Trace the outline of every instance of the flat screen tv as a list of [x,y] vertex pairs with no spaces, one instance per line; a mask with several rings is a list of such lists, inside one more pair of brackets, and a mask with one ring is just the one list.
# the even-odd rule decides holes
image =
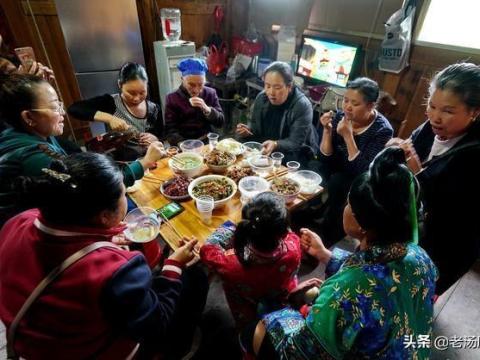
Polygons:
[[345,87],[349,79],[353,79],[357,75],[356,71],[360,62],[361,46],[323,38],[311,35],[303,35],[298,65],[296,74],[303,77],[309,82],[315,84],[326,83],[341,87]]

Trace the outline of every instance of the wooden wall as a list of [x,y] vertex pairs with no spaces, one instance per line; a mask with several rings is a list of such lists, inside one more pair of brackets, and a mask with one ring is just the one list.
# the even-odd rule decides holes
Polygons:
[[[374,35],[370,40],[363,34],[352,34],[371,28],[372,24],[357,29],[360,23],[354,24],[353,32],[346,28],[350,22],[341,22],[342,29],[331,29],[330,22],[327,30],[320,30],[319,34],[335,38],[362,43],[367,50],[362,74],[377,80],[382,88],[392,94],[399,104],[390,117],[400,136],[408,136],[414,128],[424,120],[424,105],[428,81],[434,72],[449,64],[466,59],[480,64],[480,56],[464,52],[417,46],[412,47],[410,66],[398,75],[382,72],[377,69],[377,56],[381,37],[379,35],[382,23],[401,0],[384,0],[374,27]],[[59,92],[67,105],[80,98],[80,94],[58,19],[53,0],[29,0],[41,37],[40,38],[25,0],[1,0],[0,5],[5,15],[4,19],[14,38],[16,46],[33,46],[38,59],[52,68],[56,74]],[[222,26],[221,37],[229,40],[232,34],[241,34],[246,30],[248,22],[248,0],[136,0],[142,34],[146,65],[152,84],[157,84],[152,42],[163,39],[159,17],[159,9],[166,7],[176,7],[182,10],[182,39],[193,41],[200,47],[214,31],[213,12],[216,5],[224,6],[225,16]],[[332,16],[339,13],[337,0],[315,0],[310,18],[310,28],[313,20],[316,27],[322,27],[322,19],[331,20]],[[71,137],[74,132],[79,141],[90,134],[88,124],[71,119],[65,130],[66,135]],[[359,6],[357,0],[342,0],[342,17],[348,11],[358,12],[351,6]],[[157,86],[151,86],[151,98],[158,101]],[[297,6],[312,6],[311,1],[298,1]],[[378,0],[367,0],[364,4],[368,3],[375,10]],[[317,17],[314,11],[326,12]],[[323,6],[319,9],[318,1]]]
[[[73,67],[69,58],[60,24],[57,17],[55,5],[52,0],[30,0],[31,7],[29,7],[27,1],[15,0],[1,0],[1,6],[5,16],[3,20],[9,28],[14,38],[15,46],[19,47],[26,46],[32,46],[34,50],[37,60],[53,69],[56,79],[56,87],[59,95],[67,106],[81,97],[74,73]],[[65,135],[74,140],[80,140],[89,134],[89,129],[88,124],[71,119],[66,118],[67,124],[64,131]],[[34,22],[31,13],[35,16],[36,26]]]

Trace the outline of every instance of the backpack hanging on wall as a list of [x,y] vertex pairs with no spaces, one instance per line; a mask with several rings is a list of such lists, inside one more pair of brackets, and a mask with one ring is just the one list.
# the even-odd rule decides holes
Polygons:
[[409,57],[412,31],[416,7],[417,0],[405,0],[401,8],[392,15],[385,24],[386,33],[381,45],[379,60],[379,69],[383,71],[398,73],[402,71],[408,64]]

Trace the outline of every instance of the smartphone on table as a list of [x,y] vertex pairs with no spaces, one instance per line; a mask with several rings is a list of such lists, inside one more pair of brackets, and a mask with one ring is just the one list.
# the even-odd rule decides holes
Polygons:
[[22,47],[14,49],[16,54],[22,65],[25,69],[27,71],[29,71],[35,61],[35,55],[32,47]]
[[184,211],[184,207],[178,203],[174,202],[171,202],[167,204],[156,210],[159,213],[169,220],[176,216],[182,212]]

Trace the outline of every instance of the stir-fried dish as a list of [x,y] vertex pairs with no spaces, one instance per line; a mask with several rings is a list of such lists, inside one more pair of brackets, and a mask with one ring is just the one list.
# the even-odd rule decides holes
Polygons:
[[192,191],[195,197],[198,197],[204,195],[209,195],[213,197],[215,201],[221,200],[226,198],[231,195],[233,191],[233,187],[227,180],[223,179],[215,179],[211,180],[207,180],[195,186]]
[[271,189],[275,192],[282,195],[291,195],[295,194],[299,192],[300,187],[298,183],[290,179],[286,178],[277,178],[272,181]]
[[206,162],[208,165],[221,166],[227,166],[231,164],[236,160],[235,156],[231,154],[224,151],[221,151],[217,149],[215,149],[208,153],[205,157]]
[[241,179],[247,176],[253,176],[256,174],[255,173],[251,167],[250,167],[231,166],[227,171],[226,176],[238,183]]

